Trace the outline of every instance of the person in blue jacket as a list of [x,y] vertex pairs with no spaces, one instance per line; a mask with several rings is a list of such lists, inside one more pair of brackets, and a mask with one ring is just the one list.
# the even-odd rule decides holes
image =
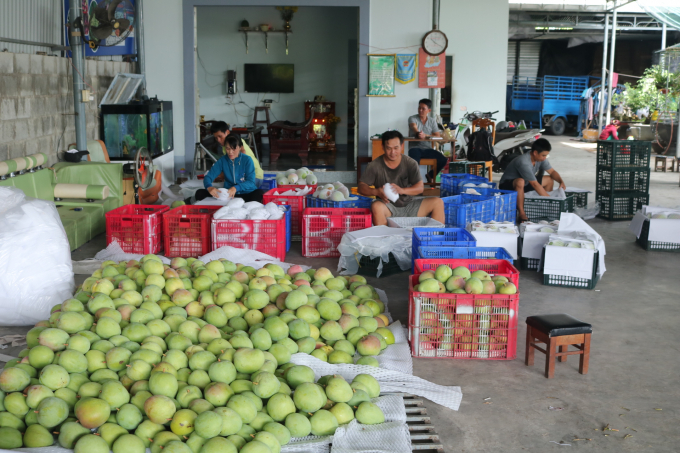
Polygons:
[[224,147],[226,154],[214,164],[204,179],[204,185],[205,189],[198,190],[195,195],[196,200],[199,201],[209,196],[218,197],[218,189],[212,186],[213,181],[222,173],[224,176],[224,188],[228,189],[229,193],[232,198],[241,198],[248,202],[253,201],[262,202],[264,192],[260,189],[258,189],[255,180],[255,169],[252,159],[247,155],[242,152],[242,142],[239,134],[230,134],[225,138]]

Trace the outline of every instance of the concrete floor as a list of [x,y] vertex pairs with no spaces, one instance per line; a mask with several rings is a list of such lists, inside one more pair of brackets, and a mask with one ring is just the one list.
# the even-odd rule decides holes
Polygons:
[[[605,238],[607,272],[594,291],[546,287],[536,272],[526,271],[521,273],[517,358],[509,361],[414,359],[414,374],[439,384],[462,386],[463,398],[460,410],[455,412],[430,402],[426,405],[447,452],[521,452],[563,451],[552,441],[572,444],[568,448],[602,452],[639,451],[665,452],[680,451],[680,361],[678,357],[680,310],[677,271],[679,254],[643,251],[635,242],[626,222],[608,222],[597,219],[588,222]],[[529,368],[523,364],[525,327],[522,320],[529,315],[565,312],[594,325],[589,374],[578,375],[578,359],[572,356],[567,363],[557,363],[554,380],[544,379],[542,354],[536,353],[536,366]],[[595,186],[595,157],[592,151],[569,145],[583,145],[564,137],[549,137],[554,147],[550,159],[553,166],[561,173],[568,185],[593,190]],[[388,292],[392,317],[407,323],[408,309],[407,272],[385,278],[369,279],[369,283]],[[651,204],[672,207],[680,205],[678,173],[652,173]],[[300,242],[294,243],[286,261],[337,270],[337,259],[306,259],[301,256]],[[99,237],[72,253],[74,260],[89,258],[105,246],[105,238]],[[28,329],[2,329],[3,334],[23,332]],[[3,350],[4,354],[15,355],[21,348]],[[607,424],[618,431],[602,431]],[[86,276],[76,276],[77,284]]]

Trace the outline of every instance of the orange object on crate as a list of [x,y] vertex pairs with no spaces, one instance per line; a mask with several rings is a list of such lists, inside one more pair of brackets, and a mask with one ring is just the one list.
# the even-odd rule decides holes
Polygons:
[[519,289],[519,271],[505,259],[416,259],[415,262],[414,274],[417,275],[429,270],[434,272],[439,265],[447,265],[452,269],[461,266],[468,268],[472,272],[478,270],[482,270],[490,274],[504,276]]
[[[358,192],[358,187],[352,187],[350,190],[352,195],[360,195]],[[365,197],[375,199],[375,196],[367,196]],[[374,186],[369,186],[372,188],[374,188]]]
[[370,228],[372,224],[372,217],[370,209],[362,208],[307,208],[303,211],[302,222],[302,255],[306,257],[339,257],[341,253],[336,249],[345,233]]
[[211,223],[213,214],[222,206],[206,206],[184,205],[163,213],[163,231],[164,251],[165,257],[196,257],[204,255],[211,251]]
[[409,282],[409,338],[413,357],[428,358],[506,360],[516,359],[519,293],[513,295],[493,294],[469,294],[427,293],[415,291],[414,287],[418,284],[418,275],[411,275]]
[[161,252],[163,248],[162,233],[162,214],[170,208],[163,205],[125,205],[105,213],[106,221],[106,233],[107,245],[117,241],[125,253],[144,254],[156,254]]
[[266,192],[263,196],[263,203],[266,204],[272,202],[278,205],[289,205],[291,210],[291,234],[299,236],[302,232],[302,215],[303,211],[306,207],[306,200],[305,196],[295,195],[274,195],[288,189],[277,188],[276,188]]
[[245,220],[223,219],[213,219],[211,223],[212,233],[212,251],[224,246],[229,246],[237,248],[255,250],[276,258],[281,261],[285,261],[286,249],[286,217],[276,220]]

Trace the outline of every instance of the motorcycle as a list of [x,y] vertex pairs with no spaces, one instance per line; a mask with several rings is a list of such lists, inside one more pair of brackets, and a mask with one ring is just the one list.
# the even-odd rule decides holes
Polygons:
[[494,150],[499,162],[498,168],[494,168],[494,172],[499,172],[504,171],[513,159],[527,152],[529,152],[533,143],[542,136],[544,129],[534,129],[530,130],[519,130],[511,132],[499,141],[497,132],[497,141],[494,146]]

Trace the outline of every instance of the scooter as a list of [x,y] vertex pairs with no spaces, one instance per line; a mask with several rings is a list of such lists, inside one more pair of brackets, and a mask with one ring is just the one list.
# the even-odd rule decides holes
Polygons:
[[530,150],[532,144],[541,137],[544,130],[534,129],[530,130],[522,130],[512,132],[512,136],[498,141],[494,146],[494,150],[499,162],[498,168],[494,168],[494,172],[500,172],[505,170],[507,166],[514,158],[522,155]]

